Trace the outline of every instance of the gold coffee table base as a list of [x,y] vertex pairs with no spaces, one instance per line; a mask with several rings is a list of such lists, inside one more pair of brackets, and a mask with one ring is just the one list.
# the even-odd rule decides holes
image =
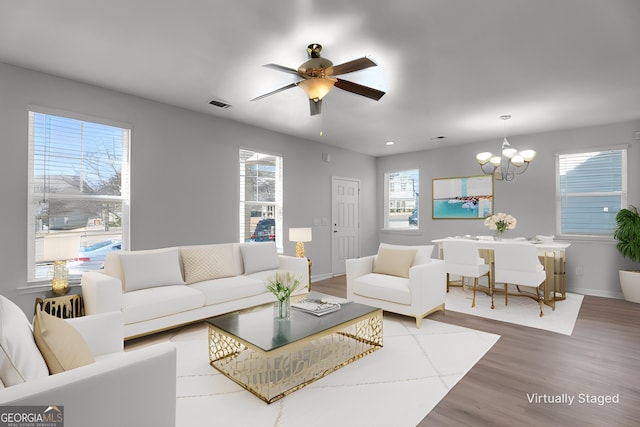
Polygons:
[[[270,351],[265,351],[209,324],[209,344],[210,364],[229,378],[267,403],[271,403],[342,367],[347,365],[381,348],[383,344],[383,321],[382,310],[378,310],[319,333]],[[288,322],[282,322],[281,327],[286,330]]]

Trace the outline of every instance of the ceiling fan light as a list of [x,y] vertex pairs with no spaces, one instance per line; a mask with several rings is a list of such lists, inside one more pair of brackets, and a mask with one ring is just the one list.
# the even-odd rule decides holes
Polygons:
[[500,156],[494,156],[489,159],[491,160],[489,160],[492,165],[496,167],[500,166],[502,160]]
[[476,155],[476,159],[480,165],[482,165],[486,164],[493,155],[489,152],[481,152]]
[[310,78],[301,81],[297,84],[305,91],[309,99],[316,101],[323,99],[330,91],[334,85],[336,81],[335,79],[319,78]]
[[532,161],[536,156],[536,154],[537,154],[535,150],[524,150],[519,153],[525,161],[528,162]]

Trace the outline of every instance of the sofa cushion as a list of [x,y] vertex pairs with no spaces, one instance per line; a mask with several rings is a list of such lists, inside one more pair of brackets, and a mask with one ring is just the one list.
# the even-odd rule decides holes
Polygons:
[[409,288],[409,279],[398,277],[373,273],[369,273],[354,280],[353,289],[355,294],[371,298],[387,301],[391,301],[402,304],[411,305],[411,296]]
[[233,276],[234,275],[235,265],[233,253],[233,247],[230,243],[229,245],[208,245],[184,247],[180,248],[184,273],[185,283],[190,284],[202,281]]
[[170,315],[198,308],[204,305],[205,298],[203,294],[190,286],[180,285],[173,285],[139,290],[122,294],[122,309],[124,317],[124,324],[130,324]]
[[205,297],[205,305],[211,305],[244,298],[257,295],[268,292],[263,281],[244,276],[235,276],[233,277],[223,278],[195,283],[189,287],[200,291]]
[[416,251],[412,249],[406,249],[402,250],[398,249],[391,249],[380,247],[374,264],[373,272],[376,273],[409,278],[409,269],[411,266],[416,253]]
[[275,242],[256,242],[241,244],[240,248],[242,253],[244,268],[244,274],[250,274],[260,271],[277,269],[279,266],[279,259],[276,247]]
[[415,256],[412,263],[411,267],[418,265],[430,262],[432,256],[434,245],[397,245],[385,243],[380,243],[379,247],[381,248],[392,249],[407,250],[411,249],[416,251]]
[[64,320],[51,315],[38,308],[34,317],[33,330],[35,341],[46,363],[51,374],[55,374],[93,363],[95,361],[91,350],[86,342],[77,330],[70,324]]
[[179,248],[168,248],[164,249],[124,252],[119,253],[124,279],[123,285],[126,292],[129,292],[146,288],[184,284],[180,266],[179,253]]
[[43,377],[47,377],[49,373],[47,366],[35,343],[32,328],[24,312],[16,304],[0,294],[0,378],[3,384],[7,387]]

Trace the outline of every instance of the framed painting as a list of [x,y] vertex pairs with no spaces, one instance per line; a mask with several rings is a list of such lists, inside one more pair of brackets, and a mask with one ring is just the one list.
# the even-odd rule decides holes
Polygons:
[[494,181],[492,175],[446,178],[434,178],[432,181],[432,219],[483,219],[493,214],[493,185]]

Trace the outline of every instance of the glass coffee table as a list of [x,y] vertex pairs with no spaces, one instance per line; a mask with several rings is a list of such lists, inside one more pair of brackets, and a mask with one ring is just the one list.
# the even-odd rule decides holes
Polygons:
[[[383,346],[383,318],[382,309],[352,302],[342,304],[338,311],[319,316],[292,309],[290,320],[274,319],[272,304],[215,317],[207,320],[209,331],[209,356],[211,365],[225,375],[267,403],[271,403],[344,366],[377,350]],[[318,299],[341,300],[331,296],[312,292],[304,297]]]

